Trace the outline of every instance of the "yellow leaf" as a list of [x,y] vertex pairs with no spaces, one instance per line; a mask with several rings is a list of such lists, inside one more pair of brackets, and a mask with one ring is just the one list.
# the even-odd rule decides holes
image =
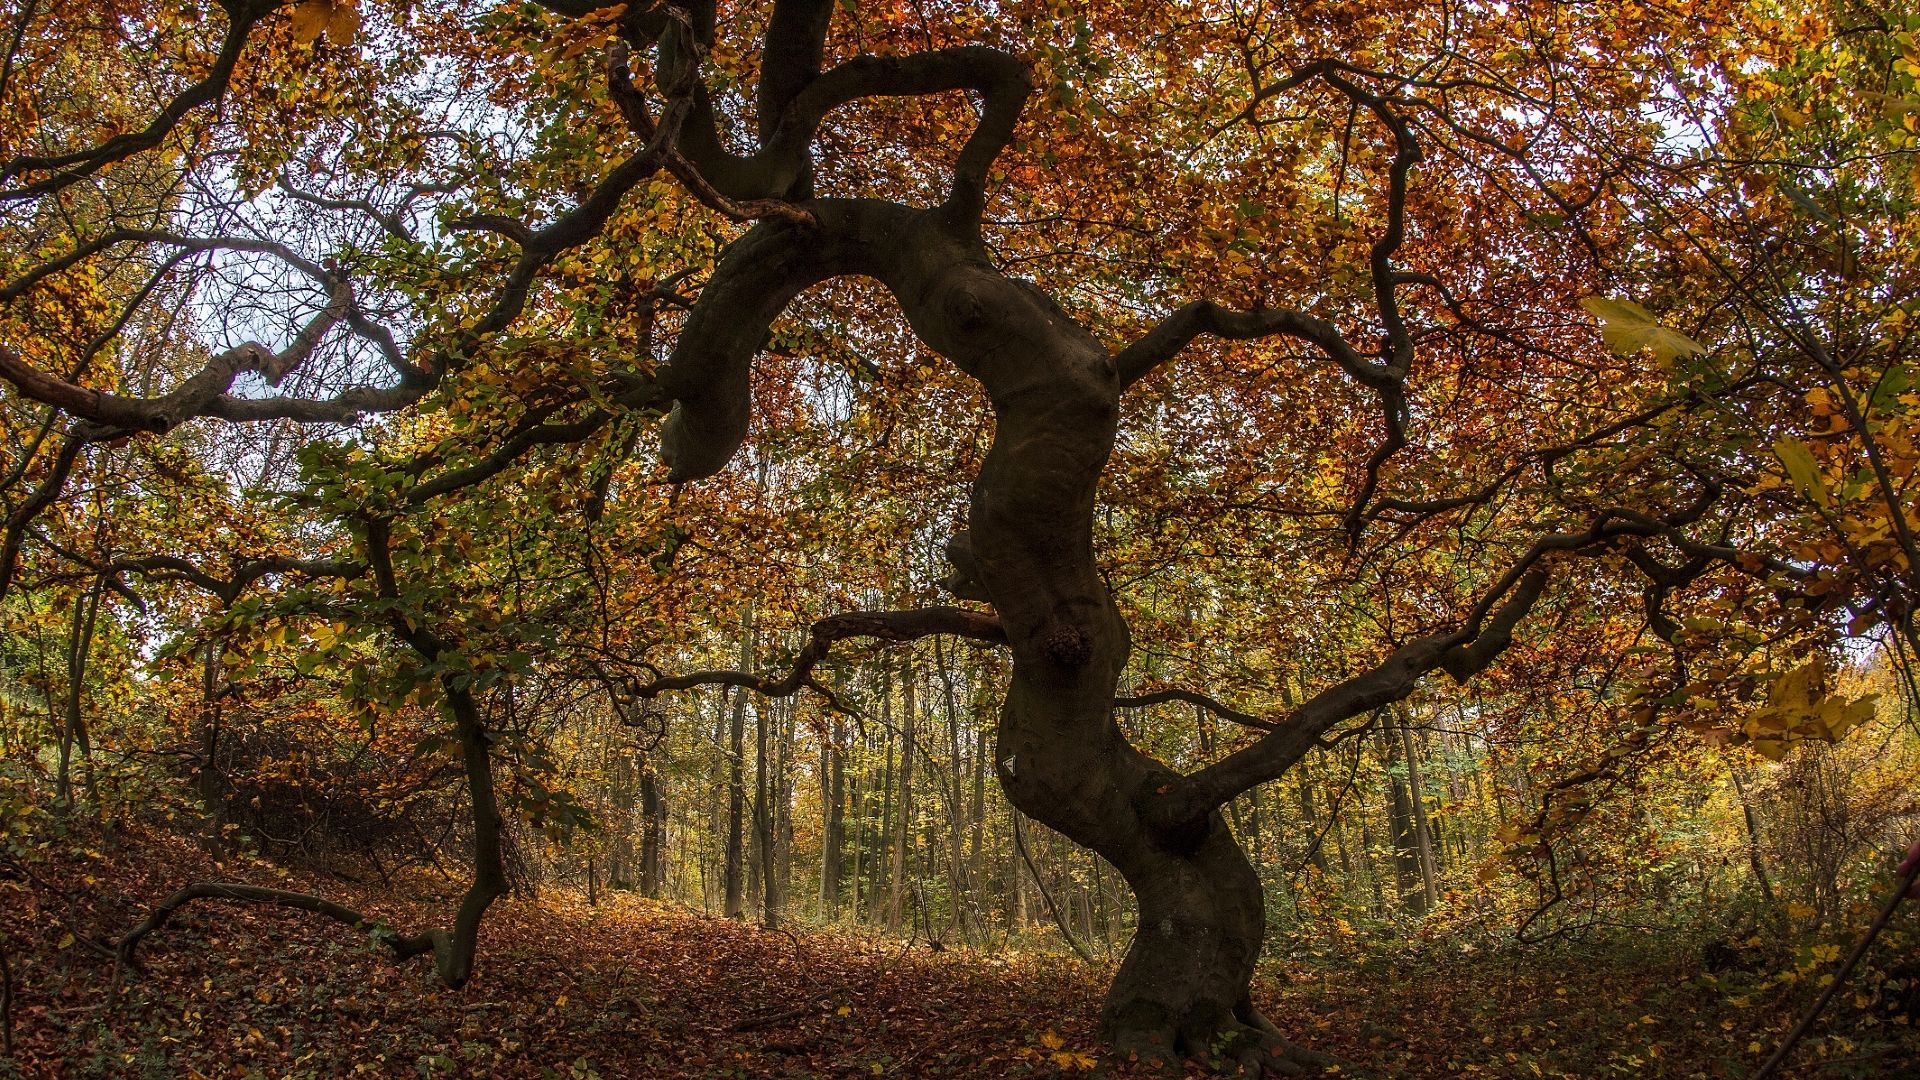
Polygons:
[[291,14],[293,39],[297,44],[308,45],[316,44],[326,32],[335,14],[332,0],[303,0]]
[[1624,299],[1593,296],[1581,300],[1582,306],[1598,320],[1603,339],[1609,348],[1622,355],[1631,356],[1645,349],[1650,350],[1659,361],[1669,364],[1679,357],[1706,352],[1705,347],[1688,336],[1661,325],[1651,313],[1635,302]]
[[1059,1050],[1064,1044],[1064,1038],[1049,1028],[1040,1037],[1039,1042],[1049,1050]]
[[73,945],[76,939],[74,935],[70,932],[63,935],[59,941],[57,947],[61,949],[65,949]]
[[1831,505],[1831,496],[1811,451],[1806,444],[1793,437],[1784,437],[1774,443],[1773,450],[1797,488],[1806,496],[1813,499],[1823,508]]
[[1049,1059],[1053,1065],[1064,1070],[1085,1069],[1091,1069],[1096,1062],[1090,1055],[1079,1051],[1057,1051],[1049,1054]]

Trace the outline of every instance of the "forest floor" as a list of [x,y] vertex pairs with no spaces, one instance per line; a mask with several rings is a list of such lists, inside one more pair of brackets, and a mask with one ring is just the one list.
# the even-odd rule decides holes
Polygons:
[[[33,863],[30,878],[12,860],[0,867],[0,938],[10,974],[13,1056],[0,1058],[0,1077],[121,1078],[448,1077],[559,1078],[997,1077],[1082,1075],[1095,1064],[1094,1026],[1107,967],[1047,954],[942,950],[810,927],[773,932],[618,893],[592,908],[575,892],[546,890],[537,901],[501,900],[487,917],[476,978],[458,993],[439,988],[424,958],[400,966],[345,926],[296,912],[210,901],[190,904],[141,948],[147,968],[109,1008],[107,946],[160,898],[191,879],[235,880],[324,893],[404,930],[431,924],[453,907],[451,898],[410,900],[245,859],[219,864],[181,838],[146,834]],[[1700,978],[1695,958],[1560,952],[1316,967],[1261,982],[1262,1008],[1300,1041],[1385,1077],[1745,1077],[1806,997],[1787,993],[1760,1004]],[[1857,1009],[1805,1045],[1793,1076],[1809,1077],[1919,1077],[1920,1040],[1906,1023],[1864,1023]]]

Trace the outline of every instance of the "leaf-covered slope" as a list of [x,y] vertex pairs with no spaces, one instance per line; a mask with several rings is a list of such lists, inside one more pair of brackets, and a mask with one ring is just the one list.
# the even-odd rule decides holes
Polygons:
[[[403,968],[338,924],[272,908],[192,905],[142,949],[148,969],[109,1012],[105,996],[111,965],[88,944],[124,932],[154,899],[188,880],[214,876],[296,889],[322,888],[397,925],[425,920],[436,903],[236,859],[220,867],[179,837],[147,835],[80,855],[0,864],[0,930],[13,981],[14,1071],[0,1055],[0,1077],[69,1078],[281,1077],[538,1078],[1062,1077],[1088,1074],[1106,969],[1059,956],[979,953],[809,929],[776,933],[619,893],[593,909],[576,893],[551,889],[537,900],[506,900],[484,929],[483,966],[463,991],[442,989],[424,960]],[[1804,995],[1767,989],[1765,952],[1744,944],[1708,974],[1692,945],[1648,936],[1643,950],[1622,942],[1493,955],[1442,937],[1404,944],[1394,956],[1346,952],[1256,983],[1261,1006],[1289,1019],[1307,1042],[1380,1076],[1411,1077],[1743,1077],[1791,1019]],[[1864,1014],[1843,1007],[1804,1051],[1804,1076],[1886,1076],[1912,1055],[1909,1023],[1862,1025]],[[1828,955],[1815,948],[1792,986],[1812,986]],[[1893,947],[1911,957],[1908,937]]]

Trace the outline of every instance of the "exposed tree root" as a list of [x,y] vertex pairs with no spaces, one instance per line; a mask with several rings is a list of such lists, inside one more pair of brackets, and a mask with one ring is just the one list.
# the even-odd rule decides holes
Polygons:
[[1232,1016],[1211,1024],[1189,1025],[1182,1030],[1172,1026],[1123,1030],[1113,1033],[1111,1064],[1146,1065],[1170,1076],[1184,1075],[1186,1060],[1201,1061],[1225,1075],[1257,1080],[1264,1077],[1320,1076],[1337,1069],[1340,1075],[1357,1075],[1353,1066],[1341,1059],[1303,1047],[1286,1038],[1277,1028],[1249,1004],[1243,1003]]
[[[379,924],[350,908],[314,894],[234,883],[198,882],[187,885],[166,898],[121,938],[115,950],[117,987],[119,974],[123,969],[141,970],[136,951],[143,938],[168,924],[175,912],[195,900],[214,899],[285,907],[320,915],[363,932],[372,931]],[[406,936],[387,932],[377,934],[377,940],[390,949],[397,961],[432,952],[438,973],[445,984],[454,988],[462,984],[471,968],[471,956],[461,957],[453,936],[438,928]]]

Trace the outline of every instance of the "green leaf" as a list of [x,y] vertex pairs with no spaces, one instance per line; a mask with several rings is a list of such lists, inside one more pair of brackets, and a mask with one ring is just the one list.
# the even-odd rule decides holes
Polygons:
[[1782,463],[1794,484],[1802,493],[1823,507],[1831,506],[1832,498],[1816,461],[1806,444],[1793,437],[1784,437],[1774,442],[1773,451]]
[[1899,411],[1899,396],[1913,387],[1912,370],[1904,363],[1896,363],[1888,369],[1875,387],[1869,400],[1869,411],[1880,414]]
[[1599,321],[1602,336],[1609,348],[1622,355],[1635,355],[1644,349],[1650,350],[1661,363],[1670,364],[1677,358],[1706,352],[1705,346],[1685,335],[1662,325],[1644,308],[1630,300],[1595,296],[1582,299],[1582,306]]
[[1776,187],[1796,209],[1831,227],[1841,228],[1842,222],[1818,203],[1811,194],[1789,181],[1783,179],[1776,182]]

